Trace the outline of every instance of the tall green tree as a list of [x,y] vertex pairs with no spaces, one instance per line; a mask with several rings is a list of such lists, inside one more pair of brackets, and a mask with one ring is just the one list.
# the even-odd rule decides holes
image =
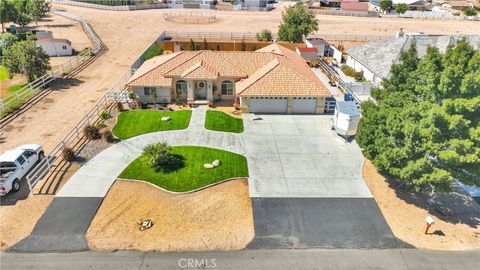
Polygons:
[[318,21],[315,16],[314,13],[301,3],[299,3],[294,6],[286,8],[282,13],[282,21],[279,27],[278,32],[279,40],[294,42],[300,42],[306,37],[310,34],[316,32],[318,29]]
[[44,52],[42,48],[36,47],[34,41],[21,41],[14,44],[3,51],[3,65],[7,68],[9,72],[9,76],[13,77],[16,74],[22,74],[26,76],[30,82],[41,76],[51,69],[49,62],[49,56]]
[[14,22],[22,27],[26,26],[27,25],[32,22],[34,18],[32,13],[34,8],[33,7],[33,1],[31,0],[10,0],[14,9],[12,20]]
[[15,14],[15,9],[13,4],[12,3],[12,2],[5,0],[1,0],[0,3],[0,21],[2,25],[2,32],[4,32],[4,24],[13,21]]
[[407,4],[403,3],[399,3],[395,8],[395,11],[400,14],[404,14],[408,9],[408,8]]
[[466,184],[480,186],[480,50],[475,50],[464,40],[459,40],[456,45],[448,47],[445,54],[441,54],[437,48],[428,48],[425,57],[419,61],[414,42],[411,48],[403,52],[398,63],[392,66],[390,75],[383,83],[383,88],[372,91],[375,102],[366,102],[362,104],[363,111],[357,136],[357,140],[363,152],[381,172],[404,181],[418,190],[426,188],[443,191],[449,191],[453,180],[457,179]]
[[18,38],[16,36],[9,33],[1,33],[0,36],[0,55],[2,54],[3,50],[4,50],[11,46],[16,42],[18,41]]
[[393,4],[392,0],[380,0],[379,4],[381,11],[386,12],[390,12],[390,11],[392,8]]
[[45,0],[33,0],[30,6],[29,7],[29,11],[32,17],[33,21],[38,21],[44,17],[47,16],[50,11],[51,6],[50,2],[48,2]]

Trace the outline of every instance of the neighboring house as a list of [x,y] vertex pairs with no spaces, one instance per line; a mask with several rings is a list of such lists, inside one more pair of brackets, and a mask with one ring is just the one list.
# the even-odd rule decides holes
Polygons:
[[341,9],[344,11],[357,12],[368,12],[369,8],[369,4],[365,2],[361,2],[354,0],[349,0],[345,1],[342,1],[341,5]]
[[243,113],[324,113],[326,100],[331,94],[309,67],[304,60],[293,51],[276,44],[272,44],[254,52],[238,51],[184,51],[158,56],[148,60],[139,68],[126,85],[139,96],[142,103],[171,102],[178,97],[185,100],[190,104],[198,100],[206,100],[211,101],[217,98],[239,102]]
[[36,33],[36,46],[41,48],[45,51],[47,55],[52,56],[67,56],[73,54],[73,49],[70,41],[66,39],[61,39],[53,38],[52,32],[48,31],[40,31]]
[[[388,78],[391,65],[398,62],[401,52],[409,49],[412,43],[415,42],[419,57],[422,58],[425,54],[428,46],[436,46],[443,54],[449,45],[454,45],[456,41],[465,37],[460,35],[450,36],[438,36],[416,35],[410,36],[401,36],[395,39],[376,42],[353,47],[347,50],[347,59],[346,64],[358,71],[363,71],[365,79],[372,82],[377,85],[380,85],[383,78]],[[480,36],[466,36],[469,43],[477,49],[479,48],[480,40]]]
[[443,8],[447,10],[452,10],[463,11],[463,9],[467,8],[471,8],[474,7],[474,4],[470,2],[466,1],[461,1],[450,1],[449,2],[442,5]]
[[211,7],[213,0],[176,0],[175,3],[176,4],[183,4],[183,8],[190,8],[194,9],[201,8],[211,8]]
[[323,6],[331,7],[340,8],[342,0],[320,0],[320,5]]
[[244,3],[244,8],[247,10],[266,10],[267,8],[267,0],[245,0]]
[[330,44],[328,42],[321,38],[309,38],[305,40],[304,41],[304,42],[307,48],[316,48],[318,51],[318,56],[327,56],[329,53]]
[[[395,9],[398,4],[403,4],[401,3],[407,4],[409,10],[424,10],[431,9],[431,5],[426,1],[420,0],[392,0],[392,10],[396,10]],[[380,12],[380,4],[379,4],[381,0],[371,0],[370,3],[373,7],[375,9]]]
[[317,60],[319,52],[318,51],[316,48],[299,48],[297,47],[295,52],[305,60],[308,61]]

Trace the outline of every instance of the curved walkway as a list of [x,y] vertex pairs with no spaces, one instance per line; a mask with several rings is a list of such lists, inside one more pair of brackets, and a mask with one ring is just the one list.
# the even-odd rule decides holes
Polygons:
[[144,147],[150,144],[160,142],[165,142],[172,146],[187,145],[201,146],[221,149],[244,155],[244,144],[242,136],[238,134],[206,130],[204,127],[206,108],[202,106],[193,109],[192,115],[189,127],[183,130],[164,131],[145,134],[128,139],[106,149],[92,159],[78,170],[62,188],[56,197],[104,197],[113,183],[124,169],[133,161],[140,156]]
[[204,128],[205,117],[207,107],[202,107],[194,108],[189,127],[183,130],[165,131],[150,133],[128,139],[106,149],[92,159],[77,171],[62,188],[35,227],[31,235],[14,246],[9,250],[27,252],[59,252],[88,250],[88,246],[84,236],[98,208],[102,202],[110,187],[125,168],[142,153],[142,149],[149,144],[159,142],[166,142],[173,146],[182,145],[189,145],[202,146],[222,149],[244,155],[244,144],[242,136],[238,134],[211,131]]

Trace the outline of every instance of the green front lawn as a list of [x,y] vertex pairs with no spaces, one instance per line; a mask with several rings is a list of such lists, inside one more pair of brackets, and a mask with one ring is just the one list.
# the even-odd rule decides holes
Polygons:
[[[151,110],[133,110],[135,111],[122,112],[118,117],[117,122],[112,131],[115,136],[122,139],[126,139],[143,134],[159,131],[184,129],[188,127],[191,116],[191,111],[189,110],[176,111],[172,112],[167,112]],[[171,121],[161,121],[161,117],[172,117]]]
[[8,76],[9,74],[9,73],[6,67],[2,65],[0,65],[0,81],[6,80],[10,78]]
[[12,85],[5,90],[8,93],[13,93],[23,87],[29,83],[27,82],[22,83],[13,85]]
[[[158,172],[153,168],[147,164],[146,157],[142,155],[134,161],[120,174],[120,178],[144,180],[170,191],[183,192],[194,190],[226,179],[237,177],[248,177],[247,159],[244,156],[230,152],[222,150],[204,147],[192,146],[178,146],[173,148],[172,153],[180,156],[184,158],[184,163],[183,167],[173,172],[168,173]],[[204,168],[203,164],[210,163],[217,159],[221,161],[221,166],[210,169]]]
[[238,118],[232,117],[225,113],[220,111],[208,110],[206,116],[205,124],[205,128],[211,130],[229,132],[240,133],[244,131],[243,120]]

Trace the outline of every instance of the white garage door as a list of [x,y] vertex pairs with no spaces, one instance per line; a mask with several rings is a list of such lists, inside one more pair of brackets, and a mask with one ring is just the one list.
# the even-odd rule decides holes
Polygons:
[[295,97],[293,98],[292,109],[292,113],[305,114],[312,114],[316,113],[317,99],[316,97]]
[[286,113],[287,111],[287,107],[288,101],[287,97],[251,97],[250,100],[250,112],[253,113]]

